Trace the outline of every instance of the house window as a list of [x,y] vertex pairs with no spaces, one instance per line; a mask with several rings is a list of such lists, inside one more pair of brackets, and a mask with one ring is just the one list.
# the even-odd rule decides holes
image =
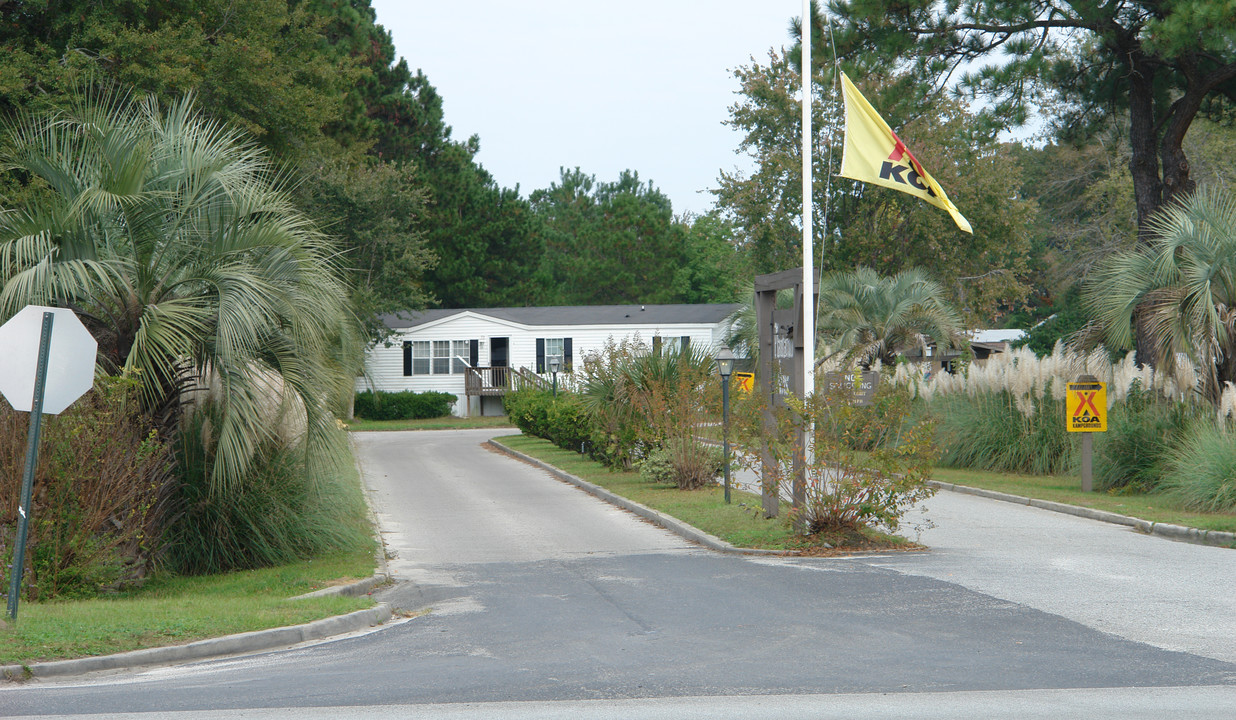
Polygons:
[[661,337],[659,334],[652,337],[652,351],[654,356],[659,357],[663,354],[677,354],[690,347],[690,335]]
[[430,374],[430,341],[404,341],[403,346],[403,376]]
[[451,372],[457,374],[463,374],[468,366],[468,362],[470,357],[470,341],[466,340],[457,340],[451,341],[452,349],[451,355],[452,367]]
[[447,340],[434,340],[432,343],[432,373],[436,375],[439,374],[450,374],[451,370],[451,341]]
[[556,359],[560,370],[565,371],[565,365],[563,362],[563,338],[547,338],[545,341],[545,359],[546,371],[549,371],[553,366],[554,360]]
[[549,358],[557,358],[559,362],[559,372],[572,372],[572,338],[537,338],[536,343],[536,371],[541,374],[550,372]]

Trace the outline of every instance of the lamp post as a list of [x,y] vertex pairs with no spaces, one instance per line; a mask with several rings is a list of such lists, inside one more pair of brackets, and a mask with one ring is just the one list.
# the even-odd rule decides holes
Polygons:
[[552,393],[554,398],[556,398],[557,390],[557,382],[556,378],[560,365],[560,358],[557,356],[552,356],[547,360],[552,377]]
[[726,504],[731,504],[731,489],[730,466],[728,433],[729,395],[729,382],[733,369],[735,357],[728,346],[723,346],[716,356],[718,370],[722,381],[723,441],[724,497]]

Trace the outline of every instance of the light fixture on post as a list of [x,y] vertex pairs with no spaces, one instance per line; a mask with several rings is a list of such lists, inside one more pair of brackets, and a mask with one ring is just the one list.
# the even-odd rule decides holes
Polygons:
[[728,346],[723,346],[716,356],[717,367],[722,381],[723,443],[724,499],[727,504],[731,504],[731,485],[728,432],[729,396],[729,383],[733,370],[735,357]]
[[552,376],[552,394],[556,399],[557,389],[557,381],[556,377],[560,367],[560,358],[557,356],[550,356],[548,360],[549,369]]

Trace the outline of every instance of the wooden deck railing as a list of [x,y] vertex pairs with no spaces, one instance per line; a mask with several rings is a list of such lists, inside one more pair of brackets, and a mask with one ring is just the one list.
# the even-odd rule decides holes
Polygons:
[[527,368],[523,367],[524,368],[512,369],[511,378],[511,390],[518,390],[527,387],[531,387],[543,390],[549,390],[552,384],[544,378],[538,375]]
[[510,381],[511,369],[506,367],[475,367],[466,369],[465,378],[465,392],[467,396],[500,396],[506,393],[510,387]]

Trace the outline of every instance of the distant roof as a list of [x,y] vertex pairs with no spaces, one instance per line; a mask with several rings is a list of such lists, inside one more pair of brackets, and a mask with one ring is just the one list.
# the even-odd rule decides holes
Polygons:
[[1009,342],[1021,339],[1027,335],[1026,331],[1019,329],[989,329],[985,330],[975,330],[970,332],[970,336],[971,340],[977,342],[992,343]]
[[721,322],[742,306],[735,303],[721,304],[617,305],[446,309],[436,309],[403,312],[381,316],[381,320],[391,329],[405,329],[468,312],[530,326],[587,325],[644,325],[705,324]]

